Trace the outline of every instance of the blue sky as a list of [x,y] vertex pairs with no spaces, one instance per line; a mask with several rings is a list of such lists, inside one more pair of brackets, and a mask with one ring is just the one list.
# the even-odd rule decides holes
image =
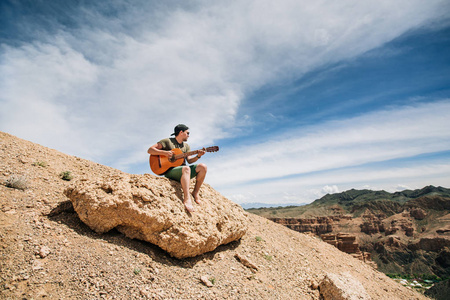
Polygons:
[[131,173],[149,173],[147,148],[160,139],[169,136],[176,124],[185,122],[191,129],[190,148],[218,145],[220,152],[206,155],[202,159],[208,166],[207,183],[237,203],[261,202],[273,204],[308,203],[328,193],[355,188],[394,191],[432,185],[450,187],[450,44],[450,3],[446,1],[226,1],[149,1],[116,0],[105,2],[81,1],[0,1],[0,130],[63,152],[85,158]]

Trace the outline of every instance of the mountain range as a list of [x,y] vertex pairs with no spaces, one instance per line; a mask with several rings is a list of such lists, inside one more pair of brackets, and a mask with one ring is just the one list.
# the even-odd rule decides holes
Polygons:
[[344,192],[326,195],[308,205],[271,208],[247,209],[248,212],[262,216],[300,232],[310,232],[322,237],[346,234],[354,237],[357,247],[362,251],[368,252],[377,265],[379,270],[387,274],[402,274],[408,276],[422,274],[444,278],[450,277],[450,189],[443,187],[430,185],[420,189],[391,193],[384,191],[360,190],[352,189]]

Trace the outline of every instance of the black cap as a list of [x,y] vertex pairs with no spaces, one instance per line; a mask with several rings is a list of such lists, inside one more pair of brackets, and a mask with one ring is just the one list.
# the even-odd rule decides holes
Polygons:
[[185,131],[189,129],[186,125],[182,124],[178,124],[174,129],[174,133],[170,135],[178,136],[176,135],[178,135],[180,131]]

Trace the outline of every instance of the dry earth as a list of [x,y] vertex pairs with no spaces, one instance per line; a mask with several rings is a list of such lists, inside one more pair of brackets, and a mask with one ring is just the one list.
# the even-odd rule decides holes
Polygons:
[[[161,249],[149,243],[130,239],[114,230],[104,234],[97,234],[82,223],[62,192],[71,182],[60,179],[61,172],[70,171],[73,176],[72,181],[94,174],[106,176],[115,174],[120,171],[89,161],[62,153],[0,132],[0,298],[7,299],[231,299],[320,299],[320,293],[317,287],[328,273],[332,277],[351,278],[373,299],[428,299],[422,295],[403,286],[367,265],[312,236],[299,233],[255,215],[249,215],[249,229],[241,240],[222,246],[211,252],[192,258],[180,260],[171,257]],[[23,190],[6,187],[5,182],[13,177],[26,180],[27,188]]]

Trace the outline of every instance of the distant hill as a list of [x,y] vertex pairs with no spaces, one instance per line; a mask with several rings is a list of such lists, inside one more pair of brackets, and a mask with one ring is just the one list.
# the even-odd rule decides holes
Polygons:
[[328,194],[310,204],[299,206],[273,207],[269,208],[246,209],[247,211],[260,216],[267,217],[284,217],[289,218],[327,216],[339,213],[351,214],[356,217],[361,215],[367,208],[374,213],[382,212],[389,216],[402,211],[406,203],[410,201],[425,197],[433,197],[437,196],[450,198],[450,189],[442,187],[435,187],[430,185],[421,189],[413,190],[405,190],[400,192],[390,193],[385,191],[357,190],[353,189],[339,193],[332,194]]
[[256,202],[253,202],[249,203],[244,203],[240,204],[242,208],[247,210],[248,209],[267,208],[272,208],[289,207],[306,205],[308,203],[275,203],[266,203]]

